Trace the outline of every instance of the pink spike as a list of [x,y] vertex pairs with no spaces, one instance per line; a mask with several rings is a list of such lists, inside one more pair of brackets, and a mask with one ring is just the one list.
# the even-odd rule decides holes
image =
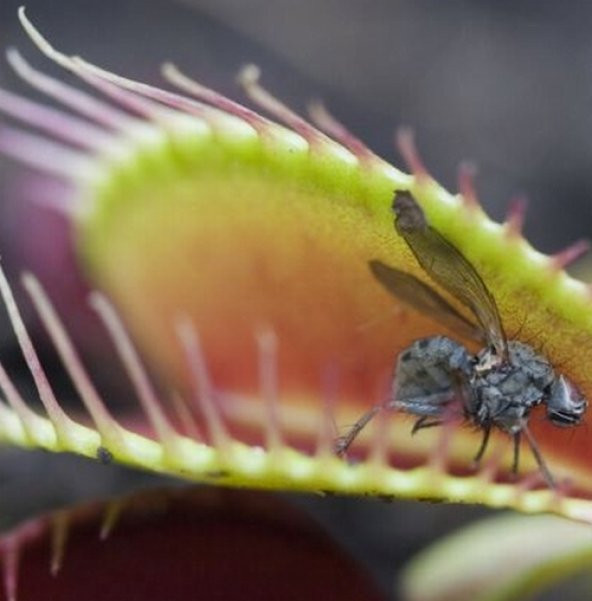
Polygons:
[[125,505],[126,501],[125,499],[114,499],[107,503],[100,530],[99,537],[100,541],[104,541],[109,537],[121,515]]
[[338,381],[338,375],[335,366],[331,365],[325,372],[324,385],[325,392],[323,396],[322,412],[320,418],[317,445],[315,455],[320,458],[334,455],[335,441],[338,436],[338,430],[335,419],[335,406],[337,397]]
[[257,130],[260,130],[262,126],[269,124],[269,121],[253,111],[232,100],[227,98],[184,74],[173,63],[164,63],[162,70],[163,76],[171,83],[202,101],[210,104],[217,108],[246,121]]
[[127,92],[107,78],[101,76],[101,70],[95,68],[76,57],[70,57],[54,49],[51,45],[32,24],[28,19],[25,13],[24,7],[20,7],[18,13],[19,19],[26,32],[41,51],[49,58],[64,68],[72,72],[91,85],[114,99],[127,109],[148,118],[153,118],[159,116],[159,110],[157,106],[133,93]]
[[458,428],[460,424],[459,416],[453,404],[447,407],[443,415],[437,442],[430,454],[430,457],[428,462],[435,472],[444,473],[448,467],[449,453],[451,444],[454,438],[455,432]]
[[98,76],[90,73],[79,67],[73,67],[74,72],[84,81],[104,94],[131,112],[148,119],[156,120],[166,111],[162,107],[140,96]]
[[329,141],[329,139],[320,131],[290,109],[259,84],[260,70],[254,65],[248,65],[241,70],[238,76],[238,81],[252,101],[302,136],[313,146]]
[[109,445],[121,448],[124,443],[117,423],[110,414],[84,368],[74,347],[50,300],[37,279],[31,273],[25,273],[22,277],[23,286],[29,295],[42,322],[61,358],[63,364],[71,378],[104,441],[108,441]]
[[318,437],[315,454],[319,458],[330,456],[334,454],[334,442],[337,437],[337,430],[333,406],[334,404],[333,399],[327,399],[323,404],[319,427]]
[[77,57],[75,63],[79,72],[83,72],[112,84],[120,88],[125,89],[137,94],[157,101],[163,104],[186,113],[203,118],[209,114],[213,114],[214,109],[199,102],[177,94],[140,82],[114,74],[100,68]]
[[528,197],[521,195],[519,195],[512,198],[510,202],[506,217],[505,225],[507,234],[510,237],[517,237],[521,236],[526,215],[526,212],[528,204]]
[[89,304],[101,319],[108,331],[118,354],[133,385],[141,405],[158,438],[165,448],[169,448],[176,438],[177,434],[163,411],[155,391],[150,382],[146,372],[134,347],[115,309],[105,296],[97,292],[93,292],[89,297]]
[[115,130],[125,130],[133,123],[133,119],[123,112],[118,110],[88,94],[65,84],[60,81],[32,68],[15,49],[8,49],[7,54],[7,60],[18,75],[33,87],[37,89],[82,115],[108,128]]
[[96,170],[95,166],[85,154],[38,136],[29,134],[22,130],[2,126],[0,130],[0,152],[32,167],[69,181],[91,178]]
[[[390,423],[390,419],[395,410],[385,409],[378,413],[371,445],[369,458],[370,462],[377,466],[386,466],[388,462],[389,441],[388,436],[388,428]],[[376,406],[384,408],[385,400],[391,398],[393,386],[391,371],[385,371],[377,381],[376,392]]]
[[129,91],[114,83],[91,72],[82,65],[81,62],[74,59],[66,58],[66,64],[70,70],[88,84],[98,90],[118,103],[124,108],[131,112],[144,118],[154,119],[165,111],[158,105],[131,91]]
[[175,390],[171,396],[171,400],[173,408],[178,417],[183,428],[184,434],[196,441],[200,442],[204,440],[199,427],[184,397]]
[[277,338],[271,327],[263,327],[256,335],[259,359],[259,376],[261,395],[265,402],[267,410],[266,435],[266,446],[268,451],[273,451],[282,447],[282,440],[279,411],[277,348]]
[[562,270],[580,258],[590,250],[590,243],[587,239],[582,239],[577,241],[565,249],[551,256],[551,260],[552,268],[556,270]]
[[0,291],[6,307],[10,321],[19,343],[22,352],[28,367],[32,375],[40,398],[55,428],[59,438],[65,435],[67,431],[74,428],[75,424],[62,409],[59,405],[40,362],[28,333],[26,329],[4,272],[0,266]]
[[477,171],[476,167],[472,162],[464,161],[459,165],[458,172],[458,186],[461,197],[467,207],[473,209],[479,206],[475,185],[475,178]]
[[387,465],[388,461],[388,454],[389,444],[388,435],[390,419],[393,412],[391,411],[381,411],[377,416],[375,421],[374,432],[368,461],[374,465],[383,467]]
[[528,474],[520,479],[514,486],[515,497],[519,498],[529,491],[543,484],[547,485],[547,484],[542,474],[538,470]]
[[101,129],[87,122],[55,109],[44,106],[4,90],[0,89],[0,110],[12,117],[21,121],[30,126],[36,127],[62,141],[92,150],[100,150],[112,143],[112,138]]
[[41,207],[49,209],[67,217],[71,217],[80,214],[81,208],[89,201],[82,199],[73,182],[69,182],[55,178],[50,178],[41,176],[28,178],[18,182],[18,186],[27,202],[31,202]]
[[415,143],[414,134],[411,128],[403,127],[397,130],[396,135],[396,145],[400,153],[407,165],[411,173],[419,180],[427,179],[431,177],[429,174],[420,157]]
[[35,425],[41,418],[35,412],[31,410],[17,390],[2,364],[0,362],[0,387],[9,405],[16,414],[21,422],[24,430],[30,440],[34,440]]
[[223,453],[229,448],[229,437],[214,400],[214,395],[198,335],[189,317],[183,316],[176,321],[176,332],[184,353],[193,381],[196,397],[207,425],[211,444]]
[[[52,211],[63,216],[72,221],[84,211],[83,207],[88,204],[88,199],[84,199],[77,195],[72,188],[68,189],[64,186],[61,187],[62,193],[57,193],[58,187],[52,187],[52,184],[63,183],[69,183],[62,180],[45,180],[43,187],[39,184],[37,193],[30,195],[31,202],[38,206]],[[27,184],[23,184],[23,188],[27,186]]]
[[554,504],[560,507],[563,498],[568,496],[573,490],[573,483],[568,477],[556,483],[555,489],[551,489],[554,496]]
[[20,553],[20,542],[17,533],[6,538],[2,547],[3,565],[3,573],[4,589],[7,601],[17,601],[17,589],[19,565]]
[[56,577],[61,568],[64,555],[69,528],[69,516],[67,510],[58,511],[52,516],[51,523],[51,548],[50,571],[52,576]]
[[358,138],[354,135],[340,122],[329,112],[321,101],[312,101],[307,108],[312,121],[317,127],[333,138],[344,146],[364,163],[377,158],[375,154]]

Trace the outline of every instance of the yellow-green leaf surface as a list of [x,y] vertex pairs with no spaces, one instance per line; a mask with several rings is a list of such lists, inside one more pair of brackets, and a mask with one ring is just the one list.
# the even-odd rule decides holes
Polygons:
[[[592,520],[591,438],[585,425],[569,430],[554,428],[536,411],[530,422],[543,454],[561,486],[552,491],[531,477],[537,466],[525,447],[520,466],[523,478],[516,481],[509,472],[512,457],[508,437],[496,434],[480,471],[471,465],[481,434],[455,424],[410,436],[411,417],[391,414],[366,427],[351,455],[362,460],[351,464],[332,455],[333,424],[342,434],[364,410],[388,398],[392,369],[398,353],[416,338],[447,332],[432,321],[398,304],[372,277],[367,263],[374,258],[427,280],[404,243],[394,232],[391,205],[395,190],[412,190],[432,225],[472,261],[496,299],[506,331],[540,350],[589,396],[592,392],[589,364],[592,350],[592,308],[587,287],[569,278],[552,259],[537,252],[507,224],[494,224],[479,207],[444,189],[422,170],[408,143],[405,147],[413,174],[408,175],[384,162],[325,118],[321,120],[349,149],[331,140],[289,112],[251,81],[247,89],[291,128],[281,127],[185,78],[170,65],[166,71],[171,80],[199,97],[199,102],[112,75],[78,59],[57,53],[20,14],[32,37],[46,54],[112,99],[100,105],[110,124],[85,153],[59,147],[60,164],[36,156],[28,144],[14,145],[7,151],[75,183],[78,201],[69,206],[83,267],[94,285],[113,299],[139,348],[177,401],[185,398],[183,429],[171,425],[171,402],[158,402],[135,371],[153,437],[129,433],[89,402],[98,431],[74,425],[54,410],[50,422],[31,418],[23,428],[23,410],[5,409],[0,431],[7,442],[112,456],[120,461],[197,480],[271,488],[438,499],[512,507],[528,512],[553,511],[581,519]],[[10,62],[28,81],[43,89],[42,78],[13,51]],[[108,322],[110,309],[95,297],[94,305]],[[57,95],[66,105],[75,106],[64,88]],[[198,420],[202,436],[190,427],[189,412]],[[141,118],[120,112],[119,103]],[[118,349],[127,352],[119,335]]]
[[468,527],[433,545],[415,557],[405,568],[400,580],[401,597],[406,601],[516,601],[525,599],[579,572],[589,571],[592,564],[592,528],[553,516],[529,516],[505,515],[492,518]]

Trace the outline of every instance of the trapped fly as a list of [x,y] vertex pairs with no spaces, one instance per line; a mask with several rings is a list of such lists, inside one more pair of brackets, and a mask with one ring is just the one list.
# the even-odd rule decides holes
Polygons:
[[478,464],[486,450],[492,428],[498,428],[512,437],[514,444],[513,472],[518,470],[520,440],[524,436],[549,487],[555,487],[554,479],[528,427],[530,412],[539,405],[545,405],[547,418],[556,426],[567,427],[579,424],[587,407],[587,401],[564,375],[556,372],[547,359],[523,342],[507,339],[495,300],[475,268],[457,248],[430,226],[420,206],[408,191],[395,192],[393,204],[395,230],[405,241],[419,264],[429,277],[471,311],[476,324],[464,316],[436,291],[414,276],[375,260],[369,262],[370,271],[386,290],[405,304],[433,318],[462,337],[477,341],[485,346],[474,356],[461,344],[446,336],[434,336],[417,340],[399,354],[395,367],[391,395],[386,403],[375,406],[355,423],[347,434],[336,441],[336,452],[342,455],[369,421],[382,409],[398,410],[417,416],[412,432],[441,424],[445,416],[456,412],[483,431],[483,437],[474,461]]

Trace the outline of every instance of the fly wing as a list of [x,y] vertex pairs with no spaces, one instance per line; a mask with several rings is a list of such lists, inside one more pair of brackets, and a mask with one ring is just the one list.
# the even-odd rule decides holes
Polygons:
[[387,265],[377,260],[373,260],[368,263],[373,274],[386,290],[408,306],[434,319],[449,329],[456,332],[462,337],[480,342],[485,342],[483,332],[455,309],[451,304],[426,284],[414,276]]
[[498,355],[506,359],[508,358],[507,342],[495,300],[472,264],[462,255],[460,251],[429,225],[421,208],[409,192],[396,192],[393,204],[395,215],[395,229],[405,240],[421,266],[431,278],[472,311],[482,329],[487,342],[494,347]]

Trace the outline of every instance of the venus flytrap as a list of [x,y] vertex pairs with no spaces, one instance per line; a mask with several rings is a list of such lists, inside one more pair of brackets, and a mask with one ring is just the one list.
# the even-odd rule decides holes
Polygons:
[[[480,435],[454,423],[410,437],[410,422],[404,415],[385,415],[359,437],[352,454],[362,460],[353,465],[330,454],[334,438],[367,408],[385,399],[395,358],[413,339],[447,332],[443,327],[397,303],[372,279],[367,262],[378,260],[424,279],[404,242],[393,233],[390,207],[394,190],[412,190],[433,226],[473,263],[496,298],[506,331],[539,347],[591,399],[592,307],[589,289],[561,270],[583,250],[581,243],[550,258],[535,251],[521,235],[523,204],[514,204],[504,225],[491,222],[479,205],[470,171],[464,166],[459,173],[460,194],[450,194],[433,179],[421,161],[408,131],[399,135],[399,148],[412,174],[405,174],[375,155],[318,104],[311,111],[318,128],[292,112],[259,85],[257,71],[249,67],[240,78],[251,99],[285,125],[279,125],[195,82],[170,63],[163,67],[165,77],[190,97],[132,81],[55,50],[19,11],[20,20],[39,50],[106,97],[107,101],[50,78],[30,66],[15,49],[8,52],[9,62],[23,79],[70,109],[62,112],[6,94],[0,95],[0,110],[51,138],[1,126],[0,150],[69,183],[76,194],[58,205],[73,223],[79,254],[90,280],[113,301],[131,333],[133,345],[110,301],[95,292],[89,302],[102,318],[135,389],[152,436],[133,433],[117,422],[87,375],[45,292],[30,274],[23,281],[92,419],[93,427],[81,426],[61,410],[27,340],[6,284],[4,297],[48,416],[37,416],[11,392],[9,378],[0,379],[8,405],[1,405],[0,435],[7,443],[112,457],[117,461],[197,481],[263,488],[436,499],[510,507],[526,512],[549,511],[592,522],[592,476],[588,459],[592,442],[585,426],[567,434],[532,419],[537,442],[559,483],[557,491],[545,488],[533,473],[537,467],[525,452],[519,481],[510,474],[512,451],[504,437],[495,437],[479,472],[471,464]],[[140,348],[176,401],[163,403],[141,364],[135,347]]]

